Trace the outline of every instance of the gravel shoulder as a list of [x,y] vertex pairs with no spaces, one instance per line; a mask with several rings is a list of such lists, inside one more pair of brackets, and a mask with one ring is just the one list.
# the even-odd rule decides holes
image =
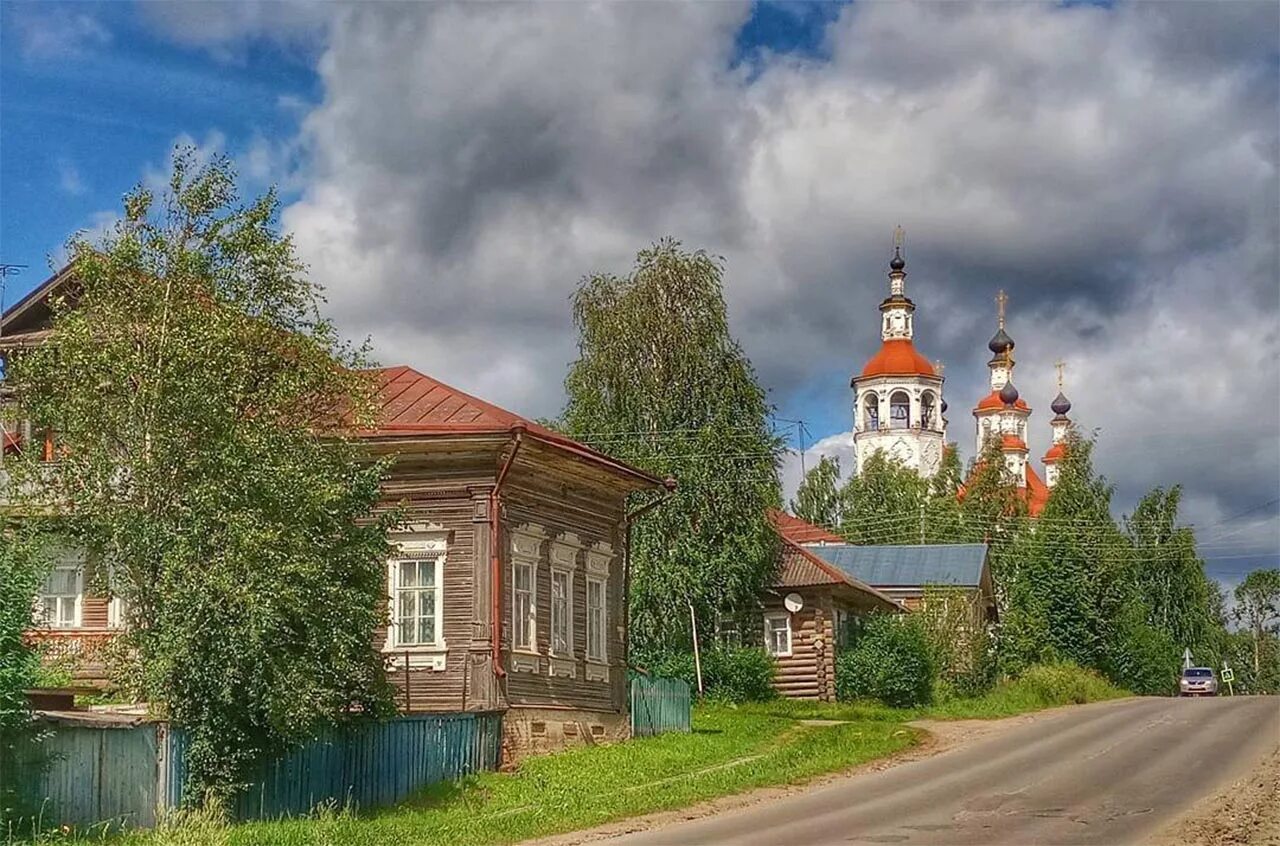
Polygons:
[[1181,818],[1160,831],[1148,842],[1150,846],[1280,846],[1280,749],[1267,757],[1256,770],[1218,793],[1196,804]]

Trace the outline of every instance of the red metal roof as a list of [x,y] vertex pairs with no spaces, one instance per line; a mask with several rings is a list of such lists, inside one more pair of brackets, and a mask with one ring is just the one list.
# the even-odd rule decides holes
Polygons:
[[767,517],[774,529],[784,538],[798,544],[827,543],[846,543],[845,539],[836,533],[810,523],[776,508],[769,508],[767,512]]
[[1054,463],[1065,457],[1066,453],[1066,443],[1057,443],[1052,445],[1043,458],[1044,463]]
[[924,356],[917,351],[910,339],[894,339],[884,341],[881,348],[866,365],[861,374],[862,378],[885,375],[913,375],[936,376],[935,368]]
[[664,486],[664,481],[649,473],[629,465],[525,418],[425,375],[405,365],[365,371],[378,380],[377,426],[356,433],[363,438],[449,435],[506,434],[519,427],[529,436],[583,459],[624,475],[634,477],[653,487]]
[[1050,490],[1035,471],[1029,461],[1026,465],[1026,477],[1027,483],[1025,488],[1019,488],[1025,499],[1028,509],[1028,514],[1032,517],[1036,517],[1042,512],[1048,501]]
[[898,610],[903,610],[901,603],[877,589],[870,586],[824,561],[809,550],[778,532],[781,541],[780,566],[774,581],[774,588],[810,587],[824,585],[845,585],[872,596],[883,604]]

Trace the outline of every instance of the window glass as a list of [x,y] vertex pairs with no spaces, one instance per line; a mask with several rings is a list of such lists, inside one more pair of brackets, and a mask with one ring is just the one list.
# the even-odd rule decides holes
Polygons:
[[553,652],[560,655],[567,655],[571,653],[570,638],[570,624],[571,608],[569,583],[569,573],[553,570],[551,582],[551,647]]
[[587,579],[587,657],[594,660],[605,660],[605,585],[603,581],[594,579]]
[[534,608],[533,585],[533,564],[514,563],[513,568],[514,575],[513,584],[513,639],[515,648],[524,649],[533,649],[533,620]]
[[790,616],[786,614],[775,614],[766,616],[766,646],[768,653],[775,656],[791,654],[791,647]]
[[76,563],[59,563],[51,571],[42,585],[39,597],[40,624],[54,628],[72,628],[78,626],[77,607],[80,594],[80,565]]
[[442,564],[443,556],[431,559],[415,559],[396,562],[393,607],[395,611],[395,645],[409,646],[416,645],[433,645],[439,642],[439,628],[438,611],[442,608],[436,569]]

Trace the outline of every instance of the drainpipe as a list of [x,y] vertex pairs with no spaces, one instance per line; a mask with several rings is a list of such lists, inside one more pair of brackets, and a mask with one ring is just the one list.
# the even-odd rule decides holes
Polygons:
[[631,629],[630,622],[631,533],[632,526],[635,520],[666,502],[673,496],[678,482],[670,476],[663,480],[665,492],[662,497],[638,507],[625,515],[623,522],[625,531],[623,571],[624,627],[624,644],[623,655],[625,663],[630,664],[629,646]]
[[499,472],[489,500],[491,563],[491,628],[493,669],[496,676],[502,679],[506,674],[501,664],[501,637],[502,631],[500,518],[501,498],[501,488],[521,446],[526,427],[523,423],[516,423],[510,428],[513,437],[511,451]]

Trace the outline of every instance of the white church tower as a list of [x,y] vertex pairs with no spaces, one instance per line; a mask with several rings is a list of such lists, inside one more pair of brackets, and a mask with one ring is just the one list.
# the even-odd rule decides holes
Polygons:
[[1063,374],[1064,362],[1056,361],[1058,392],[1050,407],[1055,414],[1050,423],[1052,434],[1052,444],[1043,458],[1045,469],[1045,482],[1050,489],[1055,486],[1058,480],[1060,471],[1059,465],[1065,457],[1068,437],[1073,423],[1067,415],[1073,406],[1063,392]]
[[903,233],[900,227],[895,232],[894,254],[889,266],[889,296],[881,303],[882,347],[850,382],[854,392],[854,440],[857,472],[861,472],[866,461],[874,452],[882,451],[926,478],[935,474],[940,467],[946,440],[944,413],[948,407],[942,397],[943,377],[927,359],[915,349],[913,342],[915,305],[905,294],[905,261],[902,256]]

